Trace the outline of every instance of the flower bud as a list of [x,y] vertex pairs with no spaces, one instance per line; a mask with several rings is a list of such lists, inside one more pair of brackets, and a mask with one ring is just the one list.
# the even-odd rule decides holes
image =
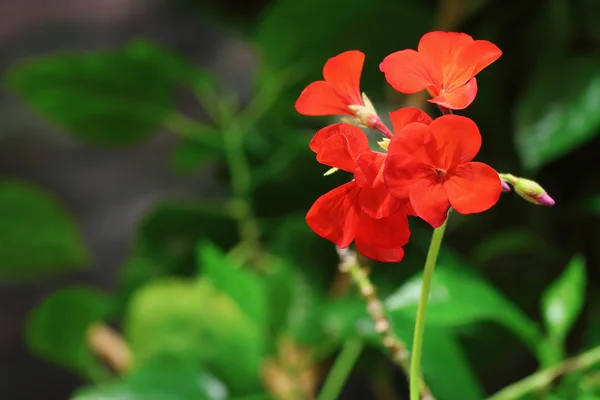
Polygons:
[[355,117],[356,118],[352,118],[356,124],[372,129],[376,129],[377,125],[381,123],[380,119],[372,103],[366,95],[367,94],[363,93],[362,97],[364,105],[351,105],[347,107],[354,113]]
[[512,190],[510,186],[506,181],[501,179],[502,191],[503,192],[510,192]]
[[516,193],[524,199],[534,204],[548,206],[553,206],[555,202],[538,183],[527,179],[522,178],[518,178],[514,184],[514,188]]

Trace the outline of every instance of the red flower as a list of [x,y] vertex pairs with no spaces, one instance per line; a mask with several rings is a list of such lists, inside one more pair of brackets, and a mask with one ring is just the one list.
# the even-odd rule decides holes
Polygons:
[[365,57],[361,51],[347,51],[329,59],[323,68],[324,81],[317,81],[312,83],[304,89],[296,103],[296,110],[301,114],[312,116],[341,115],[355,116],[354,112],[347,107],[354,105],[364,106],[360,90],[360,78]]
[[500,57],[502,53],[498,47],[489,41],[481,40],[475,40],[469,35],[463,33],[435,31],[425,34],[421,39],[418,46],[418,52],[410,49],[396,52],[386,57],[380,65],[380,70],[385,73],[386,79],[390,85],[400,92],[408,94],[414,93],[427,89],[433,97],[429,101],[445,108],[457,110],[466,108],[472,103],[477,93],[477,84],[475,75]]
[[435,228],[441,226],[445,220],[450,207],[463,214],[477,213],[487,210],[497,202],[501,193],[501,182],[497,172],[486,164],[471,161],[479,151],[481,144],[481,136],[475,123],[468,118],[456,115],[445,115],[434,120],[429,126],[421,123],[413,123],[404,127],[390,142],[384,170],[384,179],[391,194],[400,198],[408,197],[416,214]]
[[[320,236],[331,241],[341,248],[346,248],[354,241],[358,249],[364,256],[383,262],[398,262],[403,258],[404,252],[402,248],[408,241],[410,234],[408,223],[406,202],[389,196],[385,187],[381,171],[385,155],[371,151],[365,134],[357,127],[342,122],[327,127],[317,132],[310,144],[310,148],[317,153],[317,160],[323,164],[356,174],[356,179],[337,188],[320,197],[311,208],[306,217],[307,224]],[[356,168],[359,163],[362,169]]]

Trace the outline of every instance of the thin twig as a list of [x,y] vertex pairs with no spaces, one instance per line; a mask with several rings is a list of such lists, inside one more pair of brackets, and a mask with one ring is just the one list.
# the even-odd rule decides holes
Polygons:
[[[370,280],[366,271],[359,265],[357,253],[347,248],[341,249],[336,247],[340,260],[339,270],[347,274],[358,288],[361,295],[367,304],[366,310],[374,323],[376,332],[378,333],[384,346],[390,351],[393,362],[402,369],[408,379],[410,375],[410,355],[406,345],[395,333],[385,311],[384,305],[377,295],[375,287]],[[420,382],[421,400],[435,400],[421,375]]]
[[600,362],[600,346],[594,348],[575,357],[566,360],[549,368],[533,374],[501,390],[495,394],[487,398],[487,400],[513,400],[522,398],[525,394],[548,387],[559,377],[578,370],[584,370]]
[[87,332],[87,342],[89,347],[94,353],[100,357],[110,366],[112,370],[119,374],[124,374],[131,370],[133,363],[133,355],[128,345],[120,334],[107,325],[100,323],[95,323],[90,326]]

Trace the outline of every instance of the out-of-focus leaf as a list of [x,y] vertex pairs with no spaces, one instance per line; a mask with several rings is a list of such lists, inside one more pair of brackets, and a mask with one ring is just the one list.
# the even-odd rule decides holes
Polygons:
[[168,280],[155,281],[138,290],[131,300],[125,323],[125,332],[136,358],[136,362],[143,362],[162,356],[169,356],[181,360],[200,362],[222,379],[234,394],[251,394],[260,391],[259,370],[265,347],[264,338],[255,322],[250,319],[230,297],[214,288],[209,281],[204,279],[186,280],[173,278]]
[[[506,299],[492,286],[480,278],[461,270],[454,268],[447,268],[443,265],[438,265],[432,281],[431,292],[427,312],[427,323],[432,326],[452,327],[487,320],[501,324],[525,341],[530,347],[535,348],[541,335],[536,324],[526,317],[516,306]],[[385,303],[392,318],[403,317],[413,317],[416,313],[421,287],[422,278],[420,274],[405,283],[393,294],[386,299]]]
[[223,252],[213,244],[209,242],[203,241],[198,244],[197,249],[197,259],[202,275],[207,278],[215,289],[228,295],[246,314],[251,319],[262,329],[266,328],[268,316],[266,291],[264,283],[257,274],[240,266],[233,265]]
[[196,172],[207,162],[218,157],[212,148],[198,143],[191,140],[185,139],[180,141],[179,141],[170,154],[170,161],[175,171],[181,174],[190,174]]
[[600,115],[597,111],[600,106],[600,57],[580,57],[568,60],[561,64],[550,64],[547,69],[534,76],[517,103],[515,129],[515,142],[523,164],[528,169],[534,171],[561,157],[592,139],[600,130]]
[[552,260],[556,259],[558,253],[557,249],[533,232],[522,228],[513,228],[493,233],[485,237],[475,245],[472,251],[473,257],[477,263],[486,263],[496,258],[510,256],[510,255],[527,253]]
[[[429,325],[425,331],[422,359],[422,369],[426,379],[436,397],[441,400],[448,399],[470,399],[474,400],[483,398],[483,391],[465,357],[462,350],[448,329]],[[365,338],[369,343],[383,350],[381,341],[374,329],[373,323],[366,313],[364,301],[357,299],[343,299],[327,307],[325,311],[324,324],[325,332],[341,340],[357,336]],[[414,321],[410,318],[400,314],[394,314],[391,319],[395,332],[408,348],[412,345],[412,337],[414,329]]]
[[48,193],[24,183],[13,181],[1,181],[0,189],[0,279],[20,279],[65,270],[84,267],[89,261],[90,255],[83,241],[80,233],[72,216],[52,197]]
[[585,271],[585,259],[581,256],[574,256],[563,273],[544,293],[542,297],[542,312],[549,335],[559,343],[563,342],[572,326],[579,314],[584,303],[585,297],[586,276]]
[[151,362],[134,371],[125,378],[94,387],[85,388],[77,391],[71,400],[155,400],[224,400],[229,399],[226,386],[216,378],[190,363],[182,363],[175,360],[159,359]]
[[67,53],[48,56],[27,61],[10,71],[6,78],[9,86],[21,96],[34,109],[50,121],[83,141],[109,147],[131,145],[144,141],[157,130],[166,117],[174,108],[177,82],[191,70],[185,63],[164,49],[142,41],[136,41],[122,49],[83,54]]
[[88,328],[95,322],[105,322],[112,314],[115,307],[114,300],[105,294],[94,289],[83,287],[70,287],[53,293],[34,309],[28,317],[26,328],[26,342],[31,351],[44,358],[92,379],[98,378],[103,372],[102,364],[87,346],[86,337]]

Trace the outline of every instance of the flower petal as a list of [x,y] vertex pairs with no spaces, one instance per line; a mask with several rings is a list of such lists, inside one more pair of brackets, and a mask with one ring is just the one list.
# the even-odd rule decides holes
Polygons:
[[477,40],[464,47],[461,52],[459,59],[461,63],[465,65],[465,69],[470,69],[470,76],[466,79],[468,80],[478,74],[482,70],[498,59],[502,55],[502,51],[494,44],[485,40]]
[[340,114],[353,116],[354,114],[348,107],[349,104],[346,98],[338,94],[333,85],[324,81],[316,81],[307,86],[301,93],[295,105],[295,107],[298,113],[309,116],[317,116],[336,115]]
[[360,218],[359,227],[356,233],[355,241],[358,246],[362,245],[370,247],[387,249],[398,248],[408,243],[410,236],[410,232],[407,214],[403,212],[398,212],[385,218],[378,219],[374,219],[363,213]]
[[321,146],[331,137],[335,135],[340,134],[348,138],[349,142],[356,142],[358,147],[368,149],[368,139],[365,133],[359,128],[353,125],[346,123],[336,123],[323,128],[316,133],[312,139],[309,145],[310,148],[313,152],[318,153]]
[[419,108],[411,107],[405,107],[398,110],[389,113],[393,128],[394,132],[399,132],[407,125],[411,123],[418,122],[423,124],[428,125],[432,122],[432,118],[427,114]]
[[388,145],[388,154],[390,155],[398,153],[406,153],[423,162],[431,165],[431,158],[428,149],[428,145],[431,141],[428,125],[421,123],[411,123],[398,131],[396,133]]
[[[436,85],[441,89],[442,87],[447,88],[448,82],[451,82],[465,73],[465,69],[460,60],[460,55],[463,49],[475,41],[471,36],[464,33],[450,32],[434,31],[426,34],[419,40],[418,51],[429,67],[431,75]],[[469,79],[464,79],[463,83],[467,81]],[[466,73],[470,73],[470,68]]]
[[323,164],[341,169],[348,172],[354,172],[357,158],[361,153],[369,150],[368,139],[362,130],[349,124],[339,123],[324,128],[317,132],[309,145],[311,149],[317,153],[317,161]]
[[435,119],[429,127],[431,134],[431,139],[435,144],[435,149],[429,150],[436,167],[449,170],[463,163],[471,161],[477,154],[481,146],[481,136],[478,128],[474,121],[466,117],[457,115],[445,115]]
[[409,94],[421,91],[436,84],[432,78],[425,62],[420,54],[413,50],[403,50],[388,55],[380,64],[379,68],[383,72],[388,83],[396,90],[402,93]]
[[384,170],[384,180],[390,194],[395,197],[400,199],[407,198],[413,186],[421,180],[436,175],[432,167],[406,153],[396,153],[387,157]]
[[416,214],[428,223],[434,228],[441,226],[447,218],[447,213],[450,207],[450,205],[443,185],[433,177],[428,179],[422,179],[412,186],[410,193],[410,200]]
[[362,189],[358,198],[362,211],[372,218],[379,219],[390,215],[397,212],[404,207],[405,202],[394,197],[390,194],[383,179],[384,162],[386,158],[385,154],[369,151],[361,154],[357,161],[356,168],[354,175],[357,183]]
[[388,262],[390,263],[399,262],[403,259],[404,255],[404,250],[402,247],[396,248],[387,248],[375,247],[369,246],[357,240],[356,246],[360,253],[367,258],[381,262]]
[[434,103],[440,106],[454,110],[462,110],[469,106],[474,100],[478,90],[476,78],[473,78],[462,86],[458,87],[452,91],[448,91],[433,98],[428,100],[429,102]]
[[453,208],[460,213],[465,214],[470,214],[484,211],[495,205],[499,198],[502,190],[501,181],[496,171],[488,165],[478,162],[470,162],[457,166],[452,173],[444,183],[444,187],[448,198]]
[[325,80],[335,88],[339,96],[343,98],[347,105],[363,105],[360,89],[360,78],[365,58],[364,53],[356,50],[352,50],[340,54],[328,60],[325,65],[323,72]]
[[354,182],[350,182],[334,189],[317,199],[307,214],[306,221],[310,228],[320,236],[331,241],[341,248],[348,247],[353,240],[356,234],[360,217],[360,209],[357,202],[357,197],[361,189]]

